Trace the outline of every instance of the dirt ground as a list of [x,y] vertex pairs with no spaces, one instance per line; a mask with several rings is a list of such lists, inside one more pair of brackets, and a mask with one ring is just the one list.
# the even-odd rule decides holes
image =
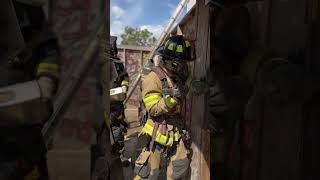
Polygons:
[[[140,132],[142,127],[140,125],[138,118],[138,110],[136,109],[127,109],[126,112],[126,117],[129,124],[128,132],[127,133],[125,137],[125,147],[124,156],[128,158],[131,158],[132,163],[134,163],[134,161],[137,156],[141,150],[141,148],[139,148],[138,141],[138,135]],[[132,180],[134,175],[133,172],[133,166],[128,166],[130,167],[123,167],[123,171],[125,179],[126,180]]]

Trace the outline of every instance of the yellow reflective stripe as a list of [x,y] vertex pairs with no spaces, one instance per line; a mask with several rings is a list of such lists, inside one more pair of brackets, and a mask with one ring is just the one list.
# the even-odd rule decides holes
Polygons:
[[156,95],[151,95],[144,98],[143,101],[145,102],[151,100],[151,99],[155,99],[160,98],[161,100],[162,96],[159,94],[154,94]]
[[[156,136],[155,141],[163,145],[170,145],[170,139],[169,137],[169,142],[168,140],[168,137],[164,135],[162,135],[159,129],[156,133]],[[143,129],[144,132],[150,136],[152,136],[153,132],[153,128],[154,130],[153,126],[152,126],[147,123],[146,123]],[[168,142],[168,143],[167,144],[167,140]]]
[[179,140],[181,137],[180,133],[178,131],[174,133],[175,141],[179,141]]
[[[174,133],[174,137],[169,137],[167,136],[162,134],[160,130],[159,129],[156,133],[156,136],[155,141],[165,146],[172,146],[172,145],[174,141],[179,141],[180,137],[181,137],[180,133],[178,131]],[[144,127],[143,128],[143,132],[150,136],[152,136],[153,130],[154,129],[153,126],[147,123],[146,123]]]
[[172,51],[173,51],[174,45],[173,43],[170,43],[167,48],[168,49]]
[[178,45],[178,48],[177,46],[176,52],[178,52],[182,53],[183,51],[183,46],[182,45]]
[[155,95],[151,95],[143,99],[143,101],[146,107],[149,107],[155,104],[156,104],[161,100],[162,96],[159,94]]
[[128,86],[129,82],[128,84],[128,81],[125,80],[121,82],[121,86]]
[[[171,141],[169,137],[169,141],[168,142],[168,137],[164,135],[161,134],[161,133],[159,129],[156,133],[156,136],[155,141],[163,145],[167,146],[171,146],[173,144],[169,142],[173,142],[173,138]],[[143,129],[144,132],[150,136],[152,136],[153,130],[154,129],[153,126],[149,125],[151,124],[146,123]]]
[[172,146],[173,142],[173,138],[169,138],[169,140],[166,144],[166,146]]
[[165,99],[165,103],[168,108],[171,109],[175,106],[176,102],[173,98],[169,97],[169,95],[167,95]]
[[37,72],[36,74],[38,75],[44,72],[50,72],[55,71],[53,72],[58,72],[59,66],[57,64],[45,63],[41,63],[38,65]]
[[186,47],[190,47],[191,45],[191,43],[190,42],[186,40],[185,42],[186,46]]

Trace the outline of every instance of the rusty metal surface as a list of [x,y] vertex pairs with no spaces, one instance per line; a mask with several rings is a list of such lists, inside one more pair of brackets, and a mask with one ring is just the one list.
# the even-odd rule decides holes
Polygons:
[[[96,31],[99,23],[99,10],[100,0],[58,0],[52,2],[52,21],[53,27],[58,37],[61,48],[62,58],[60,88],[66,83],[65,81],[69,75],[70,70],[74,69],[79,62],[81,55]],[[57,130],[54,140],[54,148],[59,148],[63,149],[83,147],[91,144],[93,136],[93,131],[92,124],[94,116],[95,97],[99,95],[96,91],[96,77],[92,69],[91,71],[77,92],[67,111],[62,118],[62,123]]]
[[[132,86],[132,82],[134,81],[141,69],[143,64],[145,63],[148,56],[149,51],[148,48],[138,47],[124,46],[119,48],[118,49],[118,56],[124,63],[124,64],[129,76],[129,90]],[[139,84],[132,96],[129,100],[127,104],[127,109],[137,109],[139,106],[139,101],[141,94],[141,88]]]

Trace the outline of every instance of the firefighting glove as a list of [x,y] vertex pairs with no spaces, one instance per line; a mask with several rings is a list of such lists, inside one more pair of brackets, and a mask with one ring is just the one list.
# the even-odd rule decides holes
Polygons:
[[50,78],[45,76],[41,76],[38,80],[37,82],[38,82],[40,88],[42,100],[46,101],[51,99],[53,96],[55,89],[55,85],[54,81]]
[[126,93],[128,89],[128,87],[126,86],[122,86],[123,93],[124,91]]
[[166,105],[169,109],[173,109],[179,102],[179,100],[175,97],[169,96],[171,95],[165,95],[164,97],[164,101]]
[[179,88],[167,88],[162,90],[164,95],[166,96],[168,95],[176,99],[178,99],[182,97],[182,94]]
[[122,89],[125,94],[124,99],[128,98],[127,97],[128,86],[127,88],[127,86],[122,86]]

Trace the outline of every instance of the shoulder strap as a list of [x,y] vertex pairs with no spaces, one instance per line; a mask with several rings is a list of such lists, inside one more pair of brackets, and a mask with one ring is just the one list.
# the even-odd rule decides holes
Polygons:
[[151,71],[157,74],[157,75],[161,81],[166,80],[166,76],[161,68],[157,66],[156,66],[152,68]]
[[150,70],[155,73],[156,73],[160,80],[162,85],[162,88],[168,88],[167,78],[165,74],[161,68],[157,66],[154,67]]

